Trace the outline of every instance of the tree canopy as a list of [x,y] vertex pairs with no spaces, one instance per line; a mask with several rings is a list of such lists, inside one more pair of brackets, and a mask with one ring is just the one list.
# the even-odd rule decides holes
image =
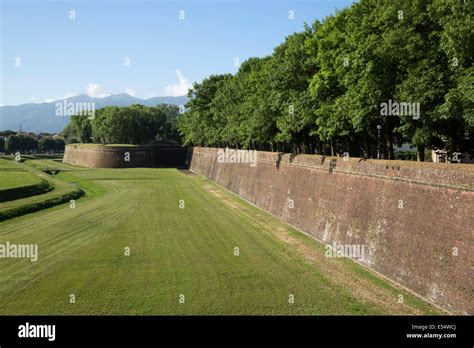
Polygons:
[[[348,152],[352,156],[374,156],[380,150],[384,158],[394,159],[393,146],[408,143],[417,147],[419,160],[423,160],[424,148],[445,149],[451,154],[456,151],[472,151],[474,126],[473,93],[474,72],[472,62],[474,47],[474,28],[472,24],[474,2],[451,0],[384,1],[376,0],[362,0],[349,7],[310,26],[306,25],[303,31],[288,36],[283,43],[275,48],[272,55],[261,58],[255,57],[243,62],[236,74],[213,75],[194,85],[188,96],[187,110],[178,120],[178,129],[185,143],[206,146],[225,146],[305,153],[334,154]],[[397,112],[387,115],[380,111],[387,105],[402,110],[409,106],[409,113]]]
[[135,104],[124,107],[109,106],[95,111],[95,115],[77,115],[71,116],[70,121],[63,131],[63,135],[69,143],[76,141],[84,143],[119,144],[130,144],[141,145],[152,144],[160,140],[170,140],[179,141],[179,135],[177,131],[176,126],[179,110],[177,106],[163,104],[152,107]]

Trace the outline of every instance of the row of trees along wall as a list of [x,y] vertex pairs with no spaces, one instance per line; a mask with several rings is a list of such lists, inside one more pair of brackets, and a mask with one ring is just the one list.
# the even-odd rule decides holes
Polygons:
[[249,148],[262,150],[333,155],[347,151],[351,156],[376,158],[379,148],[382,158],[394,159],[394,145],[408,143],[417,147],[419,161],[424,159],[425,149],[445,149],[449,152],[473,153],[474,116],[473,69],[474,35],[472,28],[473,1],[421,0],[417,1],[397,0],[360,0],[352,5],[287,37],[269,57],[251,58],[242,63],[237,56],[234,63],[239,68],[236,74],[213,75],[196,84],[189,94],[188,110],[178,121],[181,134],[187,144],[204,146]]

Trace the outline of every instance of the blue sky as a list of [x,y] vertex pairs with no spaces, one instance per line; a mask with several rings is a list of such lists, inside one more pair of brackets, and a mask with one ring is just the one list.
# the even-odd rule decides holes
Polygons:
[[[83,93],[97,97],[126,92],[141,98],[169,95],[182,95],[189,85],[214,73],[235,73],[234,59],[238,58],[241,62],[249,57],[267,55],[291,33],[301,31],[305,22],[311,23],[351,4],[353,0],[234,0],[138,1],[126,0],[92,1],[43,1],[1,0],[1,68],[0,105],[15,105],[32,102],[43,102]],[[294,19],[289,19],[289,11],[294,11]]]

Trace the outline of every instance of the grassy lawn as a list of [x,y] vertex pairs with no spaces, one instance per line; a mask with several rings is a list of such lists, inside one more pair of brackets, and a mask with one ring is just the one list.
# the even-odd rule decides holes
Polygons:
[[[60,200],[60,202],[70,201],[68,196],[77,191],[77,187],[72,184],[56,178],[54,176],[45,174],[33,165],[29,165],[23,164],[17,164],[19,171],[12,171],[4,169],[5,172],[16,173],[16,182],[18,190],[32,184],[25,185],[20,181],[23,177],[18,174],[27,174],[25,182],[30,182],[31,178],[35,179],[34,184],[39,184],[41,180],[46,187],[39,189],[30,190],[28,193],[19,197],[15,194],[0,200],[0,221],[22,214],[25,209],[28,210],[32,209],[31,206],[41,205],[51,201]],[[44,160],[49,166],[50,161],[54,166],[55,162],[51,160]],[[38,166],[45,167],[44,163]],[[5,213],[9,217],[3,217]],[[19,210],[23,211],[20,213],[16,212]],[[31,160],[32,164],[36,162]],[[2,170],[0,166],[0,174]],[[37,210],[42,208],[34,208]],[[7,194],[3,191],[6,196]]]
[[[434,307],[377,277],[362,267],[348,260],[325,258],[322,245],[201,177],[174,169],[89,169],[58,163],[52,160],[27,161],[27,165],[55,167],[62,170],[56,177],[58,181],[73,182],[86,191],[86,197],[77,200],[75,209],[65,204],[0,223],[0,243],[38,244],[39,258],[35,264],[28,259],[0,259],[0,314],[40,314],[211,315],[250,315],[305,314],[309,315],[372,314],[439,314]],[[76,303],[70,303],[70,294],[75,294]],[[404,303],[398,303],[399,294],[404,294]],[[130,248],[130,256],[125,256],[125,248]],[[294,303],[289,303],[290,294],[294,296]],[[235,256],[235,247],[239,248],[239,256]],[[184,208],[180,208],[180,200],[184,200]],[[180,303],[180,295],[184,295],[184,303]]]
[[14,161],[2,159],[0,159],[0,190],[9,189],[37,184],[40,182],[40,178],[22,168],[22,166]]

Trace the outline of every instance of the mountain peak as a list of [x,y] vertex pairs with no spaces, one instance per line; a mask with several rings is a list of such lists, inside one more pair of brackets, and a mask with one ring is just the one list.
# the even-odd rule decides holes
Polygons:
[[110,98],[112,97],[117,98],[125,98],[129,97],[131,98],[135,98],[135,97],[126,93],[120,93],[116,94],[113,94],[103,98],[99,98],[101,99]]

